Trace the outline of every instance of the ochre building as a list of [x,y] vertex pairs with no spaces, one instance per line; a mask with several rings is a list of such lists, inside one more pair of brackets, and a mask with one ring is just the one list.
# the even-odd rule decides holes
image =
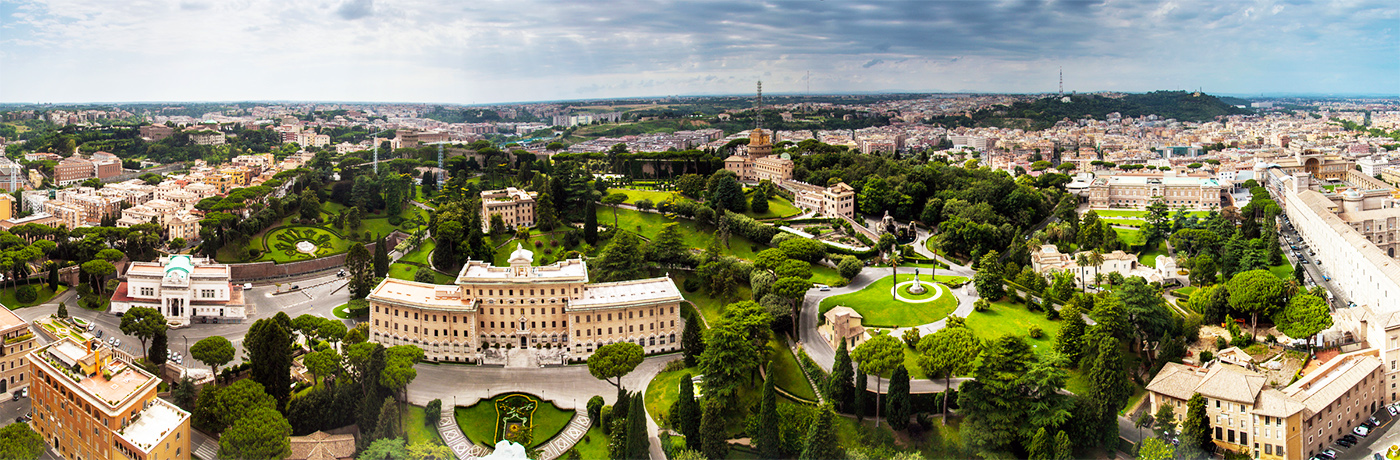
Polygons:
[[484,348],[534,348],[567,350],[572,358],[585,358],[602,345],[621,342],[638,343],[648,354],[678,350],[682,326],[679,308],[683,299],[674,282],[668,277],[605,283],[590,283],[584,260],[572,259],[545,266],[532,266],[533,252],[519,247],[510,255],[508,267],[493,266],[486,262],[468,261],[452,285],[437,285],[389,278],[381,282],[369,296],[371,339],[387,346],[414,344],[423,349],[427,360],[475,362]]

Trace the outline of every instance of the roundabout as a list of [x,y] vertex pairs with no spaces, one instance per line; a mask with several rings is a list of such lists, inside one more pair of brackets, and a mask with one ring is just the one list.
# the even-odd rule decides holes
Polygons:
[[[867,327],[888,328],[913,327],[935,322],[944,318],[958,308],[959,302],[948,284],[960,286],[968,281],[966,277],[941,275],[932,280],[925,273],[916,281],[913,274],[903,272],[897,276],[886,276],[871,283],[859,291],[827,297],[820,301],[819,315],[839,306],[851,308],[862,316],[862,324]],[[920,294],[910,290],[915,286],[922,287],[925,292]]]
[[897,284],[891,291],[896,300],[907,303],[923,303],[935,301],[944,295],[944,293],[948,288],[932,282],[921,280],[916,281],[912,280]]

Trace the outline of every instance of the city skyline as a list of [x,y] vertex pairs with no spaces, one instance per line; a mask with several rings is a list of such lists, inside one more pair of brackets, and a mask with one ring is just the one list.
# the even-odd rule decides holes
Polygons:
[[759,78],[771,94],[917,92],[1044,93],[1057,91],[1059,69],[1064,68],[1065,92],[1199,90],[1214,94],[1396,94],[1400,81],[1400,47],[1394,26],[1400,7],[1383,2],[1332,4],[1161,2],[1058,2],[1002,4],[975,2],[636,3],[604,6],[541,2],[519,5],[411,1],[335,0],[281,4],[259,1],[219,3],[196,0],[159,2],[139,8],[73,0],[0,1],[0,102],[103,102],[281,100],[481,104],[532,101],[745,94]]

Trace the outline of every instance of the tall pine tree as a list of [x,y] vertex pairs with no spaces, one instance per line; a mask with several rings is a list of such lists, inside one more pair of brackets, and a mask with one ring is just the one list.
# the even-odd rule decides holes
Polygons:
[[376,278],[381,278],[386,276],[389,269],[390,261],[387,248],[388,244],[385,238],[381,236],[376,243],[374,252],[373,261],[374,273]]
[[1073,460],[1073,444],[1068,435],[1065,431],[1061,430],[1056,433],[1054,440],[1054,460]]
[[855,392],[854,383],[854,372],[845,338],[843,337],[836,351],[833,367],[827,383],[827,395],[833,402],[835,410],[846,412],[852,411],[853,397]]
[[700,430],[701,444],[701,452],[706,458],[715,459],[727,458],[728,446],[724,430],[723,407],[717,398],[708,398],[705,403]]
[[682,434],[686,439],[687,448],[697,451],[701,449],[700,429],[701,421],[701,409],[698,402],[694,397],[694,391],[691,373],[684,373],[681,378],[678,399],[674,413],[676,424]]
[[1042,427],[1037,430],[1027,447],[1028,457],[1029,460],[1054,460],[1053,458],[1055,453],[1051,438],[1046,429]]
[[887,403],[887,416],[890,427],[894,430],[904,430],[908,425],[912,410],[910,395],[910,386],[909,375],[904,365],[900,364],[895,369],[892,374],[889,385],[889,393]]
[[1100,425],[1098,432],[1102,435],[1100,444],[1112,449],[1112,443],[1116,442],[1119,433],[1117,421],[1118,410],[1124,405],[1131,394],[1130,380],[1123,359],[1118,340],[1106,339],[1100,342],[1093,366],[1089,369],[1090,388],[1087,396],[1097,407]]
[[758,445],[760,457],[777,459],[782,456],[779,437],[779,425],[775,387],[776,373],[776,358],[770,362],[765,374],[765,379],[758,417],[759,421],[753,441]]
[[703,353],[705,349],[705,345],[701,331],[702,326],[694,315],[686,318],[682,335],[682,345],[683,357],[686,367],[696,367],[699,363],[699,358]]
[[584,239],[588,244],[593,245],[597,243],[598,236],[597,221],[595,206],[593,200],[588,200],[584,214]]
[[1187,415],[1182,425],[1182,448],[1195,452],[1210,453],[1214,444],[1211,437],[1210,428],[1210,419],[1206,409],[1206,400],[1201,394],[1196,393],[1188,401]]
[[553,230],[559,224],[556,210],[553,203],[553,198],[550,189],[547,188],[540,193],[536,203],[536,225],[540,230],[547,231]]
[[823,460],[844,458],[844,453],[837,441],[833,425],[834,413],[829,405],[823,405],[810,426],[806,437],[803,449],[799,458],[805,460]]
[[632,400],[629,406],[627,442],[627,458],[642,460],[649,458],[649,439],[645,409],[642,393],[638,392],[629,396]]
[[868,401],[867,388],[868,384],[867,380],[867,376],[864,372],[857,369],[855,376],[855,391],[853,397],[853,410],[858,420],[862,420],[867,411]]

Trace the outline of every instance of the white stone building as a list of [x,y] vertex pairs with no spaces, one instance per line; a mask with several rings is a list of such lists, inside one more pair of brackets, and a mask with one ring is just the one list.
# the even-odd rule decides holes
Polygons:
[[240,322],[246,319],[246,315],[242,289],[230,283],[230,269],[228,265],[212,263],[207,259],[197,259],[187,255],[175,255],[160,258],[157,262],[132,262],[126,273],[126,281],[122,282],[112,296],[111,313],[121,314],[133,307],[157,308],[173,324],[180,325],[198,322]]

